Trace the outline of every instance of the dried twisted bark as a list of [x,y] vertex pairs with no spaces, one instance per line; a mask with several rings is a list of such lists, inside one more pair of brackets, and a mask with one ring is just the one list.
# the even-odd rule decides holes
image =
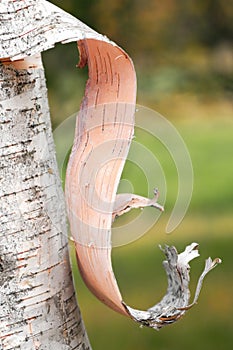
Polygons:
[[74,142],[68,165],[66,177],[66,197],[71,231],[75,244],[79,267],[84,280],[91,291],[103,302],[114,310],[133,319],[141,324],[157,330],[180,319],[188,309],[196,303],[203,279],[208,272],[219,263],[221,259],[207,260],[205,270],[198,283],[196,296],[193,303],[189,306],[189,261],[199,255],[197,249],[198,245],[194,243],[187,247],[184,252],[178,255],[175,247],[165,247],[164,252],[167,258],[164,264],[168,279],[168,288],[165,297],[157,304],[146,311],[136,310],[126,305],[123,300],[115,278],[111,262],[111,225],[114,218],[134,208],[152,206],[160,210],[164,210],[157,202],[158,194],[155,190],[155,198],[150,200],[141,196],[125,194],[116,195],[117,188],[133,135],[134,129],[134,118],[136,91],[136,79],[133,65],[127,54],[118,47],[106,42],[101,42],[91,39],[87,39],[79,42],[80,60],[80,68],[88,63],[89,77],[86,87],[85,94],[77,120]]

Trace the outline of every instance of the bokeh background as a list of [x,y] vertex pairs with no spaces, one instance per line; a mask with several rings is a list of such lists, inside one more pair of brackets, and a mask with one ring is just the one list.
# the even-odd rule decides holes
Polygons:
[[[127,51],[134,61],[138,79],[138,104],[154,109],[171,121],[183,138],[189,150],[192,159],[195,177],[192,201],[186,216],[178,228],[170,235],[165,233],[166,224],[174,204],[177,181],[177,175],[173,164],[162,148],[143,135],[140,141],[153,151],[160,161],[166,174],[168,188],[166,210],[156,225],[140,239],[133,243],[113,250],[113,264],[124,299],[131,306],[146,309],[159,300],[166,290],[166,278],[162,266],[163,256],[157,245],[161,244],[173,244],[181,251],[188,243],[199,242],[201,256],[191,263],[191,291],[193,296],[196,283],[204,265],[204,259],[209,256],[222,258],[223,263],[207,276],[197,305],[179,322],[158,332],[144,328],[110,310],[93,297],[82,282],[74,261],[74,270],[79,302],[88,333],[94,350],[110,349],[115,350],[149,350],[153,349],[168,350],[193,349],[206,350],[232,349],[233,339],[233,126],[233,44],[233,2],[226,0],[142,0],[65,0],[67,1],[50,1],[74,15],[93,28],[109,37]],[[78,110],[82,98],[88,70],[78,70],[75,66],[78,61],[78,54],[75,43],[66,45],[58,44],[54,50],[50,50],[43,55],[46,72],[50,107],[54,129],[64,120]],[[143,195],[143,175],[135,176],[135,169],[127,163],[122,177],[131,181],[136,192]]]

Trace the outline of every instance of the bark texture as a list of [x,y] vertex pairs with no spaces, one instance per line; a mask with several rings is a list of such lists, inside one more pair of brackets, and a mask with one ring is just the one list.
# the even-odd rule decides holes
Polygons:
[[39,53],[53,47],[55,43],[59,42],[68,43],[66,42],[76,41],[87,38],[97,39],[109,42],[108,38],[96,32],[86,25],[74,17],[47,1],[43,0],[4,0],[0,2],[0,58],[6,58],[19,59]]
[[38,64],[26,69],[19,68],[20,63],[0,65],[0,223],[0,348],[5,350],[16,349],[31,350],[35,349],[46,350],[91,349],[85,331],[77,304],[73,285],[68,253],[68,244],[64,200],[56,163],[49,113],[44,73],[42,65]]

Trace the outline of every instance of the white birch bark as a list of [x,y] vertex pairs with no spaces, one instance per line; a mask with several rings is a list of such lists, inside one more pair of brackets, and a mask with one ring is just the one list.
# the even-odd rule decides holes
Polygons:
[[0,349],[6,350],[15,349],[38,349],[42,350],[91,349],[85,330],[75,296],[68,254],[66,219],[64,201],[56,164],[49,113],[43,67],[40,61],[40,52],[52,47],[57,42],[75,41],[87,37],[107,39],[89,28],[80,21],[44,0],[32,0],[16,1],[2,0],[0,4],[0,58],[2,62],[0,68],[1,81],[0,124]]
[[47,98],[44,71],[38,60],[32,59],[38,64],[34,67],[27,69],[19,69],[19,63],[11,64],[1,64],[0,69],[0,208],[0,348],[5,350],[16,349],[30,350],[35,349],[90,349],[90,347],[76,301],[69,260],[66,221],[63,193],[61,187],[56,163]]
[[3,0],[0,3],[0,21],[1,25],[0,30],[0,57],[3,58],[19,59],[36,54],[51,48],[58,42],[64,43],[81,40],[86,38],[90,38],[110,42],[108,38],[96,32],[86,25],[74,17],[47,1],[43,0],[19,0],[17,1]]

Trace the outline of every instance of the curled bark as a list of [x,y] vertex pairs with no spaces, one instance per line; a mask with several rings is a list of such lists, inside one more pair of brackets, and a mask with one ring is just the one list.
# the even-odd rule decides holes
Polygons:
[[152,206],[163,211],[163,207],[157,203],[158,195],[157,189],[153,200],[131,194],[116,194],[122,170],[127,156],[134,131],[134,118],[136,91],[136,79],[132,62],[122,49],[109,43],[90,39],[86,39],[79,42],[80,59],[79,68],[88,63],[89,77],[86,87],[85,94],[77,120],[74,142],[68,165],[66,177],[66,197],[71,233],[75,242],[78,264],[84,280],[91,291],[103,302],[114,310],[133,319],[141,324],[155,329],[159,329],[180,319],[188,309],[196,303],[204,275],[220,262],[220,259],[207,260],[206,266],[198,284],[196,296],[194,302],[189,305],[189,261],[198,256],[198,245],[194,243],[187,247],[183,253],[178,254],[175,247],[165,247],[164,252],[167,258],[164,264],[168,279],[168,287],[166,295],[160,302],[146,311],[137,310],[127,306],[123,300],[116,281],[111,261],[111,228],[112,220],[133,208],[142,208],[146,206]]

